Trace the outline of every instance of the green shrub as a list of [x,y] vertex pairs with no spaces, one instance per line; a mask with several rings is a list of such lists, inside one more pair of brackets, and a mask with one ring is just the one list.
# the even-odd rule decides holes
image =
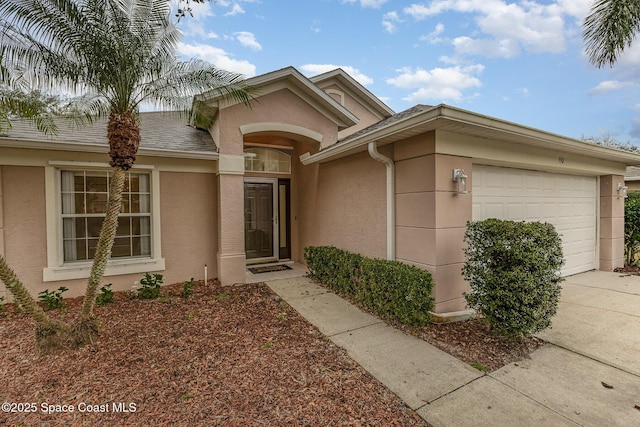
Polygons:
[[354,276],[360,265],[363,259],[361,255],[342,250],[331,246],[324,246],[322,247],[306,247],[304,250],[304,256],[311,274],[323,283],[338,292],[350,295],[354,294]]
[[359,302],[378,314],[408,324],[420,326],[429,321],[429,313],[433,308],[433,299],[431,295],[433,284],[430,272],[400,262],[366,258],[359,255],[335,248],[336,247],[305,247],[304,256],[311,274],[330,288]]
[[112,285],[111,283],[100,288],[100,293],[96,298],[96,304],[99,306],[104,306],[107,304],[112,302],[114,298],[114,292],[110,289]]
[[625,227],[625,263],[628,265],[635,265],[639,262],[640,248],[640,191],[628,191],[628,197],[625,201],[624,213]]
[[192,278],[188,281],[183,282],[183,288],[180,293],[181,296],[186,298],[192,295],[194,291],[194,288],[198,285],[194,282],[194,278]]
[[61,285],[57,290],[53,291],[45,290],[39,293],[38,299],[45,305],[44,308],[46,310],[51,310],[64,307],[66,306],[62,294],[69,289]]
[[1,316],[4,312],[5,308],[5,303],[4,305],[5,298],[4,296],[0,296],[0,314]]
[[552,224],[536,222],[520,222],[492,219],[481,221],[468,223],[464,239],[468,246],[465,250],[466,260],[462,270],[464,278],[470,282],[471,291],[465,297],[470,307],[480,313],[496,333],[511,338],[520,338],[543,330],[551,325],[551,319],[556,313],[561,287],[560,267],[564,264],[560,237]]
[[138,291],[138,296],[142,299],[154,299],[159,297],[161,292],[161,285],[163,281],[163,275],[159,274],[153,274],[145,273],[145,277],[139,281],[142,286]]

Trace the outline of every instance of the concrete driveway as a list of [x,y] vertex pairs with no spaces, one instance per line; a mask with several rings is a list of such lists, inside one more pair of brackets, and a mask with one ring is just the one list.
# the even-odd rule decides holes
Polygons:
[[595,271],[567,277],[562,285],[563,289],[557,316],[553,320],[553,328],[539,335],[550,343],[532,354],[531,359],[506,366],[442,397],[419,411],[425,419],[437,426],[516,425],[533,425],[640,426],[640,277],[607,272]]

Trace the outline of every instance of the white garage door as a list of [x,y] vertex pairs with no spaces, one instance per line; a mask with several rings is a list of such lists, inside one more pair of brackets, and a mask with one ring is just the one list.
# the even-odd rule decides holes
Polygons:
[[562,270],[563,276],[596,269],[596,217],[597,205],[596,178],[499,167],[474,165],[472,178],[473,221],[491,218],[550,222],[562,236],[565,263]]

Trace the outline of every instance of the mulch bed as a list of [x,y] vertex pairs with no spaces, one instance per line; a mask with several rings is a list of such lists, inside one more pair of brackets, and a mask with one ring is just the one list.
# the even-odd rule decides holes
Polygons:
[[[102,333],[95,344],[59,355],[37,357],[34,339],[34,322],[8,307],[6,316],[0,317],[0,334],[4,343],[0,355],[0,401],[17,403],[13,409],[35,408],[35,413],[0,413],[0,425],[53,426],[115,425],[122,426],[199,426],[222,425],[238,426],[323,425],[425,425],[423,421],[394,395],[262,284],[239,287],[221,287],[218,283],[200,283],[190,298],[178,296],[181,284],[163,287],[163,297],[153,300],[141,300],[125,293],[116,293],[116,302],[95,309],[103,324]],[[52,312],[67,322],[79,311],[81,298],[66,300],[67,307]],[[67,408],[46,405],[73,405],[74,413]],[[48,408],[65,412],[46,414]]]
[[487,324],[478,319],[445,324],[428,324],[416,330],[402,325],[394,325],[406,332],[417,336],[446,352],[467,363],[483,371],[492,372],[510,363],[528,358],[530,353],[545,344],[545,340],[535,337],[531,337],[520,340],[511,340],[492,334]]

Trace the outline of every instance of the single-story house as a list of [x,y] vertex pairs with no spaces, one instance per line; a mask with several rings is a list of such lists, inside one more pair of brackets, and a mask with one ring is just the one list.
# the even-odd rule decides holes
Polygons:
[[[207,94],[197,97],[209,106],[210,127],[205,130],[189,126],[164,113],[141,113],[142,141],[136,165],[129,174],[117,238],[104,282],[113,284],[113,289],[127,289],[146,272],[163,273],[166,283],[203,278],[205,264],[211,277],[218,277],[223,284],[243,283],[247,264],[286,260],[303,263],[303,248],[308,245],[332,245],[372,257],[396,259],[429,270],[434,278],[435,312],[444,313],[465,309],[462,293],[469,288],[459,272],[464,261],[463,238],[467,221],[492,217],[520,220],[541,220],[553,223],[562,235],[565,258],[564,276],[594,269],[610,270],[623,264],[623,198],[618,188],[624,181],[625,167],[640,162],[640,155],[603,147],[445,105],[419,105],[397,114],[341,69],[308,78],[291,66],[247,80],[256,90],[256,99],[250,107]],[[60,134],[52,139],[17,121],[11,130],[0,136],[0,251],[33,293],[66,285],[69,297],[83,293],[106,199],[108,177],[106,127],[103,122],[76,130],[62,126]]]
[[629,166],[626,168],[625,179],[625,185],[628,191],[636,191],[640,190],[640,166]]

